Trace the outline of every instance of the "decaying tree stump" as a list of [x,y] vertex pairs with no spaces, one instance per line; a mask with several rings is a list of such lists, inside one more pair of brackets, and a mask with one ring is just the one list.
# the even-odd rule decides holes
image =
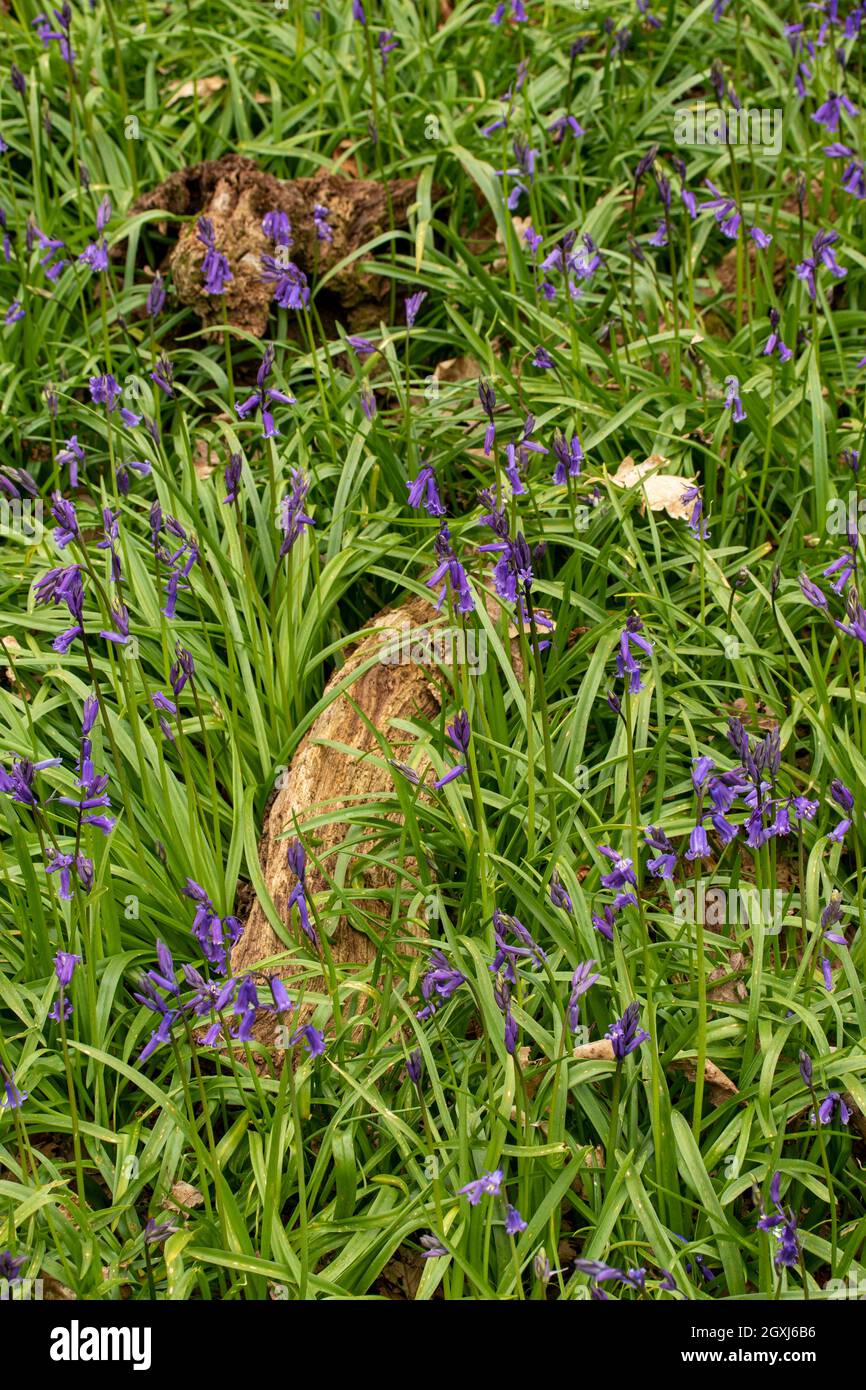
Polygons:
[[[213,221],[216,247],[227,256],[233,277],[222,296],[204,294],[201,267],[205,249],[197,237],[195,221],[183,225],[167,260],[178,300],[192,307],[205,324],[221,323],[224,305],[230,323],[261,337],[266,331],[273,289],[262,281],[261,253],[274,254],[274,246],[261,229],[265,213],[276,210],[287,213],[292,229],[291,259],[312,281],[388,229],[390,213],[382,183],[322,171],[314,177],[283,181],[259,169],[253,160],[230,153],[219,160],[204,162],[178,171],[142,197],[130,208],[130,216],[154,209],[189,218],[204,215]],[[357,258],[331,278],[319,309],[327,321],[337,308],[350,331],[361,331],[378,325],[386,302],[387,280],[363,270]],[[415,195],[415,179],[392,180],[389,185],[395,227],[407,227],[407,210]],[[321,241],[316,238],[313,210],[316,203],[327,207],[333,242]],[[168,234],[168,222],[159,229]]]
[[[408,762],[415,740],[398,724],[420,718],[430,720],[440,712],[440,698],[431,639],[448,621],[425,597],[416,597],[379,613],[363,628],[363,635],[328,683],[325,694],[350,679],[352,683],[321,713],[302,741],[266,819],[259,854],[265,883],[282,923],[298,937],[287,902],[297,881],[287,862],[288,841],[296,834],[314,844],[321,872],[307,859],[307,895],[325,894],[350,828],[354,838],[347,878],[381,835],[371,823],[369,838],[340,818],[340,811],[380,802],[393,791],[395,771],[387,764],[374,730],[385,736],[396,762]],[[384,935],[391,929],[389,897],[395,887],[395,871],[369,862],[363,869],[363,882],[371,894],[356,904],[369,925],[362,933],[342,915],[327,942],[335,965],[372,963]],[[231,958],[234,975],[260,970],[261,962],[287,952],[259,901],[255,902]],[[277,1045],[280,1022],[272,1012],[259,1013],[253,1035],[269,1048]],[[512,614],[506,626],[512,666],[519,681],[523,674],[519,632]],[[406,934],[424,936],[422,917],[398,923],[404,953]],[[289,959],[278,963],[272,971],[289,982],[304,968]],[[326,992],[325,974],[303,979],[304,996]],[[308,1021],[315,1006],[303,1000],[290,1018],[293,1029]],[[499,625],[504,617],[498,601],[487,595],[486,608],[492,623]],[[418,867],[408,852],[400,867],[411,875]],[[422,781],[430,766],[426,759],[412,765]],[[411,660],[395,660],[394,648],[411,649]],[[305,823],[324,817],[328,818],[305,833]],[[364,665],[377,655],[381,658],[360,674]],[[399,823],[401,816],[396,810],[387,817]],[[472,667],[474,648],[464,654]]]
[[[290,925],[288,898],[297,880],[287,864],[287,832],[302,834],[308,819],[328,813],[330,818],[309,833],[316,845],[314,854],[326,874],[332,875],[349,827],[340,817],[340,810],[379,801],[393,789],[394,771],[385,763],[379,742],[358,711],[390,742],[396,760],[407,761],[414,741],[395,722],[435,717],[440,707],[437,686],[430,667],[414,661],[403,664],[378,661],[356,678],[319,716],[298,747],[283,784],[271,806],[260,847],[260,859],[267,887],[282,921]],[[414,598],[398,607],[378,614],[364,629],[365,634],[325,688],[332,691],[384,648],[384,631],[422,628],[443,620],[426,598]],[[256,902],[231,958],[234,975],[256,970],[262,960],[281,954],[286,948],[272,927],[260,903]],[[370,964],[378,950],[374,929],[369,936],[341,917],[328,942],[335,963]],[[359,911],[382,924],[383,933],[390,929],[389,893],[396,885],[393,871],[368,863],[362,873],[371,896],[358,902]],[[260,1013],[254,1035],[269,1047],[275,1044],[278,1021],[274,1014]],[[329,885],[308,858],[307,873],[308,897],[323,892]],[[303,982],[306,994],[325,991],[325,976]],[[305,1004],[291,1016],[293,1028],[309,1019],[312,1006]],[[299,967],[288,960],[274,970],[289,982]],[[356,847],[354,862],[376,841],[372,834]],[[421,924],[402,921],[399,933],[420,934]],[[415,862],[407,857],[404,865],[411,872]]]

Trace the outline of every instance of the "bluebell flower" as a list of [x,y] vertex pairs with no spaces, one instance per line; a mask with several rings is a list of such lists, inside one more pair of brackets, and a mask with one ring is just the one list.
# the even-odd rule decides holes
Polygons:
[[527,1229],[527,1223],[522,1217],[519,1211],[514,1207],[508,1204],[504,1226],[506,1235],[513,1236],[517,1235]]
[[496,406],[496,395],[492,383],[482,378],[479,382],[478,390],[479,400],[488,420],[484,442],[484,454],[489,457],[495,438],[495,424],[494,413]]
[[417,1014],[418,1020],[425,1021],[429,1017],[466,982],[466,977],[458,970],[452,967],[441,949],[435,947],[431,953],[427,969],[421,983],[421,992],[426,1006]]
[[830,789],[830,797],[845,811],[851,811],[854,807],[854,798],[853,794],[847,786],[840,779],[836,778],[831,782]]
[[804,598],[813,606],[817,608],[827,608],[828,601],[822,590],[804,573],[799,574],[799,584]]
[[15,1083],[13,1075],[9,1073],[0,1064],[0,1079],[3,1083],[6,1099],[1,1108],[10,1109],[20,1109],[29,1097],[29,1093],[20,1090]]
[[568,1024],[573,1033],[577,1030],[579,1023],[579,1000],[600,977],[599,971],[593,972],[593,968],[596,963],[594,959],[590,959],[577,966],[572,975],[571,986],[567,1007]]
[[85,458],[85,452],[78,442],[77,435],[73,434],[65,442],[64,448],[57,452],[56,461],[60,466],[69,465],[69,481],[72,488],[77,487],[79,479],[79,465],[83,463]]
[[[817,1122],[824,1126],[832,1123],[835,1114],[838,1109],[840,1122],[845,1126],[849,1123],[852,1113],[841,1094],[836,1091],[830,1091],[820,1105],[817,1114]],[[810,1116],[810,1123],[815,1124],[816,1118],[814,1110]]]
[[549,892],[551,903],[555,906],[559,907],[570,913],[574,910],[571,898],[566,889],[559,879],[558,875],[555,871],[551,876]]
[[828,231],[819,230],[813,239],[811,256],[807,257],[795,267],[795,276],[806,284],[809,298],[814,301],[816,297],[816,274],[821,265],[827,268],[834,278],[841,279],[847,275],[847,270],[838,264],[833,247],[839,236],[836,230]]
[[771,1200],[775,1207],[775,1214],[768,1214],[762,1209],[762,1214],[758,1222],[758,1229],[773,1234],[777,1242],[777,1249],[774,1259],[777,1266],[781,1267],[794,1268],[799,1264],[800,1250],[796,1219],[793,1211],[782,1207],[780,1197],[781,1171],[776,1171],[771,1184]]
[[421,1259],[439,1258],[437,1257],[445,1256],[449,1253],[447,1249],[435,1235],[428,1234],[421,1237],[419,1242],[422,1247]]
[[708,756],[703,755],[692,759],[691,781],[696,792],[701,792],[704,788],[710,773],[715,765],[714,760]]
[[846,95],[830,90],[826,99],[811,116],[812,121],[823,126],[833,134],[838,130],[840,118],[843,111],[852,116],[856,116],[859,112]]
[[138,1057],[140,1063],[145,1061],[162,1045],[170,1043],[171,1039],[171,1031],[176,1015],[174,1011],[169,1010],[163,1015],[157,1028],[151,1035]]
[[479,547],[480,552],[499,552],[499,557],[493,569],[493,581],[498,597],[505,602],[516,603],[530,590],[534,581],[532,565],[532,556],[525,538],[521,531],[514,538],[507,534],[503,539]]
[[68,952],[58,951],[55,956],[54,960],[55,974],[61,989],[67,988],[72,980],[76,965],[81,963],[82,956]]
[[689,848],[686,852],[685,857],[688,861],[693,861],[698,858],[704,860],[712,857],[708,841],[706,830],[702,824],[698,824],[690,832]]
[[147,315],[153,320],[157,318],[165,303],[166,293],[162,276],[157,272],[154,277],[149,288],[145,306]]
[[497,1169],[483,1173],[478,1179],[471,1181],[459,1190],[459,1195],[464,1195],[471,1206],[477,1206],[484,1196],[496,1196],[500,1194],[503,1176],[502,1171]]
[[367,338],[359,335],[351,335],[346,339],[359,360],[375,354],[379,350],[373,342]]
[[775,308],[771,308],[768,315],[771,331],[763,350],[763,355],[772,356],[775,352],[783,364],[792,358],[792,352],[785,344],[779,332],[780,314]]
[[507,1053],[511,1056],[515,1055],[519,1034],[519,1028],[511,1008],[510,989],[507,979],[503,978],[494,983],[493,992],[495,1002],[504,1017],[504,1045]]
[[302,510],[311,484],[301,469],[291,469],[291,490],[281,501],[280,525],[283,535],[280,551],[280,558],[284,558],[291,550],[305,529],[315,526],[315,522]]
[[726,391],[725,396],[725,409],[731,411],[731,417],[734,422],[741,422],[747,418],[739,394],[739,380],[733,376],[729,376],[725,378]]
[[75,506],[58,492],[54,492],[52,496],[52,515],[58,524],[54,530],[54,540],[59,549],[64,549],[73,541],[79,539],[80,533]]
[[314,205],[313,212],[314,229],[317,240],[330,244],[333,242],[333,230],[328,221],[330,214],[329,208],[318,203]]
[[614,929],[617,913],[611,904],[605,904],[601,914],[595,912],[591,914],[591,921],[594,928],[608,941],[613,942],[614,938]]
[[848,536],[849,547],[846,551],[823,570],[822,574],[824,578],[836,577],[831,587],[837,594],[841,593],[852,574],[856,572],[858,548],[858,536],[856,530]]
[[741,222],[741,214],[736,204],[735,200],[723,194],[709,179],[703,180],[714,195],[712,199],[700,205],[699,211],[713,211],[715,219],[722,233],[729,239],[736,240],[739,233]]
[[582,463],[585,456],[579,436],[575,431],[569,440],[562,431],[558,429],[554,431],[553,444],[553,451],[557,461],[553,476],[553,482],[558,485],[565,485],[569,477],[580,477]]
[[408,505],[414,509],[423,508],[431,518],[446,516],[446,511],[439,494],[435,471],[429,464],[423,464],[414,480],[406,484],[409,492],[408,499]]
[[576,138],[580,138],[586,133],[577,118],[569,113],[565,113],[553,121],[547,128],[554,144],[561,144],[565,137],[569,132]]
[[651,656],[653,649],[652,643],[646,637],[642,636],[643,624],[638,615],[634,614],[627,618],[626,625],[620,634],[619,649],[616,662],[617,675],[621,678],[629,677],[629,693],[636,694],[643,688],[641,680],[641,668],[633,653],[633,647]]
[[160,354],[157,359],[154,370],[149,374],[151,379],[170,399],[174,397],[174,393],[172,384],[174,372],[173,366],[169,358],[164,354]]
[[227,491],[226,495],[223,499],[223,504],[237,503],[238,501],[243,459],[241,453],[234,453],[230,455],[229,462],[225,467],[224,478]]
[[639,1027],[639,1005],[636,1000],[628,1006],[622,1017],[611,1025],[605,1036],[610,1041],[616,1058],[621,1061],[650,1037],[649,1033]]
[[414,326],[421,305],[427,296],[427,291],[423,290],[419,290],[405,298],[405,310],[407,327],[410,329]]
[[221,295],[226,292],[225,287],[233,278],[226,256],[217,250],[215,244],[215,232],[212,220],[205,216],[199,216],[197,224],[197,238],[205,247],[205,254],[202,264],[202,273],[205,281],[204,286],[205,293],[212,295]]
[[431,577],[426,581],[427,587],[433,588],[440,587],[435,608],[440,609],[449,590],[457,611],[464,614],[474,612],[475,605],[465,570],[454,554],[448,526],[443,521],[434,542],[434,549],[438,563]]
[[[498,909],[494,909],[493,916],[494,936],[497,949],[490,970],[495,974],[501,970],[507,985],[516,984],[515,964],[524,959],[530,959],[536,967],[543,965],[546,960],[545,952],[538,946],[525,926],[514,916],[503,913]],[[513,944],[506,939],[509,932],[519,944]]]
[[647,869],[655,877],[665,879],[672,879],[675,871],[677,857],[674,847],[665,832],[657,827],[649,826],[644,831],[647,846],[657,852],[655,856],[647,862]]
[[[455,718],[451,725],[446,726],[446,731],[450,740],[459,753],[465,757],[468,752],[471,735],[469,719],[465,710],[461,710]],[[433,784],[436,789],[440,789],[466,771],[466,762],[459,762]]]
[[279,307],[296,311],[306,310],[309,306],[310,292],[306,275],[297,265],[290,261],[283,263],[271,255],[261,254],[262,282],[273,286],[273,297]]
[[416,1087],[420,1087],[421,1080],[423,1069],[423,1060],[420,1048],[410,1053],[406,1063],[406,1074]]
[[290,247],[292,243],[292,227],[287,214],[279,210],[272,210],[266,213],[262,221],[262,230],[265,236],[272,240],[278,246]]
[[389,29],[385,29],[379,32],[378,41],[383,72],[387,66],[388,61],[391,53],[398,48],[399,44],[394,35],[394,31]]
[[839,620],[834,620],[835,627],[847,635],[856,638],[866,647],[866,611],[860,603],[854,590],[850,590],[846,607],[847,623]]
[[860,202],[866,199],[866,173],[863,162],[858,159],[851,159],[843,173],[842,182],[842,188]]
[[628,885],[637,886],[637,880],[633,862],[630,858],[623,856],[607,845],[600,845],[598,850],[613,862],[614,867],[610,872],[601,875],[601,882],[604,887],[618,889]]
[[270,438],[279,434],[270,407],[272,401],[288,405],[295,404],[295,398],[289,394],[267,387],[266,382],[272,371],[275,353],[273,345],[269,344],[266,348],[257,372],[257,390],[242,403],[237,403],[235,409],[239,418],[244,419],[252,410],[260,408],[264,439]]

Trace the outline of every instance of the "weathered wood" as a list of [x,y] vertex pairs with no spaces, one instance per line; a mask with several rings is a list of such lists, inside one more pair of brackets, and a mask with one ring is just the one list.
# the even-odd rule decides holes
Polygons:
[[[297,880],[287,865],[287,834],[297,825],[304,839],[304,825],[313,817],[328,813],[329,819],[309,833],[316,843],[315,855],[326,874],[333,874],[348,828],[339,811],[377,801],[392,793],[395,773],[385,762],[377,738],[361,714],[386,737],[397,760],[406,762],[414,743],[396,721],[435,717],[440,707],[437,686],[429,668],[420,663],[392,664],[377,661],[366,672],[361,669],[383,646],[382,630],[415,629],[441,620],[428,600],[416,598],[379,614],[364,628],[364,635],[328,683],[327,692],[358,673],[348,688],[328,705],[302,740],[268,815],[259,854],[267,887],[282,921],[289,926],[288,897]],[[371,896],[358,902],[358,910],[372,920],[369,934],[356,930],[342,915],[328,941],[335,963],[370,964],[377,951],[375,924],[380,921],[383,933],[390,929],[389,893],[396,883],[393,871],[368,862],[361,871]],[[286,950],[257,901],[231,959],[234,974],[255,970],[259,962]],[[273,1014],[261,1014],[254,1030],[259,1040],[273,1046],[278,1021]],[[308,859],[307,882],[309,896],[322,893],[328,886],[321,872]],[[376,835],[372,832],[353,852],[354,865],[375,842]],[[306,1003],[291,1016],[294,1028],[308,1020],[312,1009]],[[299,968],[288,959],[274,971],[289,981]],[[325,990],[324,976],[304,981],[306,994]],[[400,934],[422,932],[420,922],[400,921]],[[410,873],[415,862],[407,858],[405,864]]]

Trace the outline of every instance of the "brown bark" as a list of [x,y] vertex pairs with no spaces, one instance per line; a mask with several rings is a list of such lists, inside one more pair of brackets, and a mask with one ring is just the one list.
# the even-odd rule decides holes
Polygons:
[[[299,928],[291,925],[287,902],[296,881],[287,863],[287,843],[297,832],[308,847],[307,878],[308,897],[316,900],[322,927],[329,929],[328,946],[336,964],[368,965],[391,928],[389,895],[396,885],[393,870],[362,860],[378,840],[375,824],[352,849],[344,881],[360,877],[371,895],[356,902],[357,912],[366,919],[366,931],[359,931],[342,914],[334,925],[328,906],[328,877],[333,878],[347,831],[356,839],[359,825],[348,826],[339,811],[392,799],[394,780],[402,775],[389,766],[370,724],[386,738],[397,761],[407,762],[414,742],[395,722],[434,717],[440,708],[437,687],[429,668],[417,663],[398,665],[377,661],[364,673],[360,668],[383,648],[382,629],[420,628],[442,620],[427,599],[415,598],[397,608],[378,614],[326,688],[327,693],[357,673],[345,693],[338,695],[319,716],[302,741],[270,810],[259,850],[266,886],[282,921],[297,940]],[[233,974],[256,970],[260,961],[287,951],[257,900],[232,955]],[[275,1044],[277,1021],[275,1015],[262,1013],[255,1028],[257,1038],[268,1045]],[[422,934],[421,924],[401,916],[396,920],[399,936]],[[304,994],[320,994],[327,988],[324,974],[304,981]],[[289,982],[302,967],[288,958],[274,969]],[[313,1006],[305,1004],[291,1016],[294,1027],[309,1020]],[[402,863],[408,873],[415,872],[415,861],[406,855]],[[329,819],[312,829],[307,822],[324,814]],[[301,954],[308,958],[312,949],[307,942]],[[423,778],[424,763],[416,768]],[[396,811],[388,818],[399,822]]]
[[[284,181],[259,169],[253,160],[231,153],[216,161],[207,161],[178,171],[134,203],[129,215],[163,209],[176,217],[192,218],[202,214],[213,220],[216,247],[227,256],[233,276],[225,295],[211,296],[204,294],[201,267],[205,248],[197,238],[195,221],[183,224],[168,260],[178,300],[192,307],[205,324],[221,323],[224,304],[230,323],[261,337],[266,331],[273,288],[261,281],[261,254],[274,252],[274,246],[261,230],[262,217],[271,210],[285,211],[292,225],[291,259],[311,281],[388,229],[389,215],[385,192],[380,182],[349,178],[323,171],[312,177]],[[387,280],[361,269],[362,257],[342,269],[330,280],[319,308],[329,329],[338,310],[351,332],[377,326],[386,302]],[[403,178],[389,183],[396,227],[407,227],[407,210],[415,195],[416,180]],[[312,210],[317,203],[328,207],[333,243],[316,241]],[[158,226],[165,236],[170,228],[167,222]]]

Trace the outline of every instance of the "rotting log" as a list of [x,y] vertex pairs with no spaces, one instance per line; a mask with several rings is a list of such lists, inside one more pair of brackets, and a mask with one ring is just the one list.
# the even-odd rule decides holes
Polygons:
[[[303,738],[268,813],[259,851],[264,881],[281,921],[297,939],[298,926],[291,926],[288,900],[296,880],[287,863],[288,841],[295,832],[315,846],[307,862],[307,895],[324,902],[350,827],[339,812],[392,797],[395,771],[390,767],[374,731],[386,737],[396,760],[407,761],[414,742],[398,722],[434,718],[441,707],[432,668],[419,662],[397,664],[371,659],[382,653],[385,631],[415,631],[443,621],[425,598],[416,598],[376,615],[326,687],[325,697],[338,686],[347,687],[328,704]],[[371,896],[357,899],[356,911],[366,919],[367,931],[360,931],[342,914],[327,935],[328,947],[335,965],[370,965],[391,927],[389,899],[397,886],[393,869],[363,859],[375,842],[378,834],[371,825],[369,834],[353,845],[345,877],[360,877]],[[255,902],[232,956],[233,974],[256,971],[264,960],[287,951],[259,901]],[[279,1021],[273,1013],[261,1012],[253,1036],[270,1047],[275,1045]],[[273,968],[289,985],[301,967],[287,958]],[[324,975],[304,979],[304,995],[320,994],[327,989]],[[399,935],[423,935],[423,919],[398,922]],[[313,1007],[307,1001],[291,1015],[292,1028],[310,1020]],[[328,819],[305,832],[306,824],[325,815]],[[416,861],[406,856],[405,871],[413,873]],[[351,833],[356,840],[359,833],[356,817]],[[416,768],[423,777],[425,762]]]
[[[390,207],[382,183],[324,171],[310,177],[282,180],[264,171],[252,160],[234,153],[229,155],[179,170],[135,202],[129,216],[163,210],[174,218],[205,216],[213,221],[216,247],[227,256],[233,277],[222,296],[205,294],[201,267],[205,252],[193,220],[182,224],[167,260],[177,300],[191,307],[205,324],[221,323],[224,310],[230,323],[260,337],[265,335],[274,287],[262,281],[262,253],[273,255],[276,249],[261,227],[266,212],[286,212],[292,228],[291,260],[312,282],[345,261],[331,276],[318,308],[327,328],[336,316],[354,333],[379,325],[387,298],[388,280],[361,265],[371,260],[353,254],[387,230],[392,211],[396,228],[405,229],[416,190],[416,179],[392,180],[389,185]],[[317,240],[313,211],[316,204],[327,206],[332,242]],[[155,224],[162,235],[169,236],[169,222]]]

